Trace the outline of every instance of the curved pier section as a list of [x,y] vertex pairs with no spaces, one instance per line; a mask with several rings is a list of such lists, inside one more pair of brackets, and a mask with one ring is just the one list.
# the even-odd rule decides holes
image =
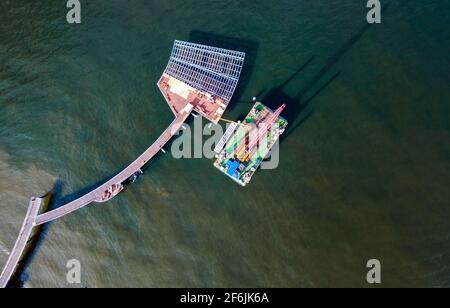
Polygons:
[[14,273],[17,266],[21,259],[30,237],[33,229],[36,225],[36,218],[39,212],[42,202],[43,198],[32,198],[30,202],[29,206],[24,222],[20,231],[19,236],[11,253],[0,277],[0,287],[5,288]]
[[88,205],[93,202],[105,202],[109,200],[120,192],[117,187],[121,187],[123,183],[131,177],[137,172],[158,153],[171,138],[177,133],[192,111],[192,105],[189,104],[178,114],[173,122],[149,148],[145,152],[126,168],[114,177],[99,187],[83,196],[67,204],[56,209],[40,215],[36,216],[36,225],[39,225],[47,223],[62,217]]

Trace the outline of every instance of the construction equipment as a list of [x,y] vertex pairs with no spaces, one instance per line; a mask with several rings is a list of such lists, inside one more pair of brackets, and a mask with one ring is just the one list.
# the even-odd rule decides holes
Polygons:
[[264,138],[266,137],[268,132],[277,120],[280,115],[285,108],[287,104],[283,104],[263,123],[261,128],[257,128],[258,130],[257,134],[258,134],[257,138],[253,138],[247,146],[244,145],[237,155],[237,159],[242,162],[246,162],[249,158],[251,153],[254,149],[260,142]]

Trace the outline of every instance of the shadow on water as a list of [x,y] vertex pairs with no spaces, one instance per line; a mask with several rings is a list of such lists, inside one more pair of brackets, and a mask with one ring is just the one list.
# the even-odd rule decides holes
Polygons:
[[239,102],[245,89],[246,89],[254,69],[256,57],[260,44],[254,41],[235,38],[213,33],[206,32],[198,30],[193,30],[190,34],[189,40],[194,43],[206,45],[243,52],[246,54],[244,64],[235,93],[228,107],[230,111],[234,109],[234,102]]
[[[314,111],[310,109],[306,110],[307,108],[313,100],[315,98],[320,95],[323,91],[339,77],[342,71],[338,71],[333,75],[326,81],[312,94],[303,100],[297,96],[294,100],[299,103],[293,107],[293,113],[291,117],[293,121],[288,120],[291,124],[285,134],[281,135],[281,142],[287,138],[300,127],[304,123],[310,118]],[[296,119],[300,117],[300,121]],[[290,117],[286,117],[287,120]]]
[[[292,81],[314,61],[315,57],[313,56],[308,60],[281,84],[272,88],[268,92],[263,95],[261,101],[267,106],[273,110],[277,109],[282,103],[286,103],[286,108],[282,116],[290,123],[294,123],[294,122],[305,107],[302,103],[298,97],[289,96],[285,91],[285,87],[289,85]],[[285,134],[281,136],[285,136]]]
[[[308,119],[309,119],[314,111],[308,110],[304,116],[302,116],[298,122],[298,118],[314,99],[318,96],[341,75],[341,71],[337,71],[324,81],[323,80],[332,71],[335,66],[352,48],[359,41],[372,25],[366,22],[363,27],[347,41],[333,54],[327,59],[321,69],[317,72],[295,96],[290,96],[286,94],[284,88],[296,78],[310,63],[314,61],[314,56],[307,61],[291,76],[284,82],[280,85],[275,87],[270,90],[262,97],[261,101],[272,109],[278,108],[282,103],[286,103],[286,109],[283,115],[290,124],[286,133],[281,138],[281,142],[285,139],[304,123]],[[389,3],[383,6],[382,13],[388,9]],[[261,92],[266,93],[264,88]]]

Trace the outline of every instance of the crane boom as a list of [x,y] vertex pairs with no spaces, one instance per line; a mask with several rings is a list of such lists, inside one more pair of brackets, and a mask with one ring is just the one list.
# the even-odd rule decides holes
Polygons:
[[[270,128],[271,128],[282,112],[285,108],[287,104],[282,104],[270,117],[263,125],[262,127],[258,132],[258,137],[250,142],[248,148],[244,151],[240,151],[239,156],[238,154],[238,159],[242,161],[246,161],[250,155],[250,154],[255,146],[259,144],[263,137],[265,137]],[[245,144],[244,147],[245,149]]]

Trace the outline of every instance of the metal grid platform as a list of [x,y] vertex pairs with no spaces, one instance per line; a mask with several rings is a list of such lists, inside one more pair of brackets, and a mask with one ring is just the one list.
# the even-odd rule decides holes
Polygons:
[[175,78],[180,80],[197,89],[210,94],[222,98],[228,105],[236,88],[242,69],[246,53],[180,41],[175,41],[174,47],[167,67],[165,73]]

